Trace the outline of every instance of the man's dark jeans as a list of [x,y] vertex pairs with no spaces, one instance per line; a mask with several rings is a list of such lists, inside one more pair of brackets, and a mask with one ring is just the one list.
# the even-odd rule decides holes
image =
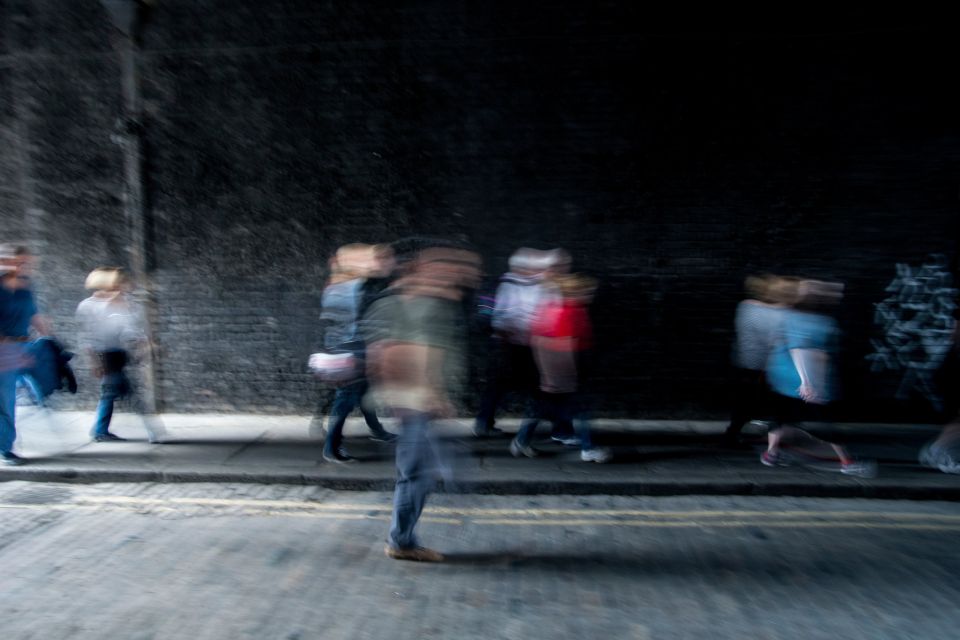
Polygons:
[[329,420],[324,448],[325,453],[329,455],[335,455],[339,450],[342,443],[342,432],[347,418],[353,410],[359,407],[371,432],[375,435],[385,435],[386,432],[375,413],[362,406],[362,400],[368,388],[367,380],[361,380],[339,388],[336,392]]

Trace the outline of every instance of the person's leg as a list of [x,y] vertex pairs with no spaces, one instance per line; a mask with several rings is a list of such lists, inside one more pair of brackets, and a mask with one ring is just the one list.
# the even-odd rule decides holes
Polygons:
[[166,430],[165,425],[159,416],[154,413],[147,412],[140,409],[137,413],[141,419],[148,438],[148,443],[155,444],[169,443],[170,440]]
[[[515,389],[526,397],[526,404],[527,418],[521,427],[527,426],[529,431],[528,435],[520,439],[528,446],[539,421],[538,419],[531,420],[535,415],[540,419],[549,419],[546,414],[550,411],[549,400],[541,390],[541,378],[536,359],[532,348],[525,346],[514,346],[512,353],[512,360],[515,373]],[[551,438],[558,441],[565,442],[575,437],[572,426],[564,424],[551,420]]]
[[567,446],[578,446],[584,451],[593,447],[590,435],[590,417],[584,393],[579,391],[577,393],[557,394],[555,409],[558,413],[555,418],[550,418],[553,425],[552,439]]
[[598,447],[594,445],[590,428],[590,421],[587,413],[578,409],[579,398],[574,394],[557,394],[556,403],[556,421],[565,424],[567,428],[574,430],[580,441],[581,453],[581,460],[585,462],[604,463],[610,462],[613,456],[611,450],[605,447]]
[[529,447],[534,434],[539,423],[539,417],[526,417],[523,421],[513,441],[516,445],[523,447]]
[[343,458],[347,457],[341,452],[342,442],[342,432],[347,418],[359,403],[355,389],[355,385],[349,385],[337,389],[328,423],[323,453],[324,457],[330,459]]
[[43,394],[35,378],[30,373],[23,373],[18,378],[18,384],[22,384],[26,390],[34,404],[40,407],[46,406]]
[[540,418],[550,422],[553,429],[552,433],[556,433],[559,430],[566,433],[573,434],[573,427],[569,409],[569,396],[572,394],[563,394],[542,392],[539,397],[541,409],[540,412]]
[[768,466],[786,465],[792,463],[823,465],[837,463],[833,469],[849,475],[872,477],[876,472],[876,463],[869,460],[857,460],[840,444],[827,441],[815,436],[800,426],[806,421],[825,422],[828,418],[828,408],[823,405],[817,405],[803,402],[802,400],[778,396],[776,400],[777,406],[775,414],[781,426],[768,432],[768,448],[761,456],[761,462]]
[[793,427],[788,427],[780,426],[768,432],[768,443],[767,452],[772,455],[778,453],[782,443],[784,436]]
[[946,425],[936,439],[924,445],[919,454],[919,462],[925,466],[937,469],[945,473],[956,474],[960,473],[960,415],[950,423]]
[[[579,440],[579,432],[575,430],[571,415],[566,415],[565,417],[556,420],[552,419],[551,439],[566,444],[577,444],[576,440]],[[555,409],[564,412],[560,406]],[[583,447],[583,441],[578,442]]]
[[548,419],[549,409],[547,398],[547,394],[538,391],[533,393],[530,400],[527,404],[527,412],[514,439],[516,441],[524,446],[529,446],[532,442],[533,437],[538,426],[541,420]]
[[575,446],[578,444],[583,445],[579,440],[579,433],[570,422],[562,422],[558,423],[554,422],[551,431],[551,439],[558,442],[566,445]]
[[122,373],[107,373],[101,379],[101,394],[97,409],[93,428],[90,435],[93,439],[108,437],[110,425],[114,409],[115,402],[123,393]]
[[397,437],[395,434],[391,433],[384,428],[375,411],[364,406],[361,398],[359,405],[362,413],[371,435],[371,439],[379,441],[390,442],[396,441]]
[[786,461],[781,452],[781,448],[784,438],[794,428],[785,426],[791,424],[797,420],[797,414],[796,403],[801,401],[774,393],[771,398],[771,410],[776,426],[769,430],[767,436],[767,448],[761,455],[761,462],[768,466],[785,465]]
[[522,455],[528,457],[536,457],[538,452],[530,445],[537,427],[540,421],[544,416],[545,408],[541,394],[537,394],[536,397],[529,402],[527,414],[522,422],[516,435],[513,439],[510,444],[509,450],[514,457],[518,457]]
[[324,440],[326,435],[325,420],[331,411],[333,402],[336,394],[335,390],[325,387],[319,391],[319,395],[316,407],[308,427],[308,434],[310,438],[317,440]]
[[854,462],[853,458],[846,449],[846,448],[839,444],[830,442],[829,444],[840,461],[842,465],[848,465]]
[[396,436],[386,430],[383,426],[374,410],[365,406],[363,401],[368,389],[368,383],[365,379],[358,383],[355,391],[356,401],[363,417],[371,434],[371,438],[379,441],[392,442],[396,440]]
[[[415,411],[406,411],[401,416],[401,430],[396,449],[396,462],[397,476],[395,488],[392,521],[388,539],[388,553],[396,557],[407,557],[396,552],[418,549],[418,545],[414,530],[424,507],[431,485],[435,481],[431,473],[432,465],[432,448],[427,435],[429,424],[427,414]],[[411,557],[408,559],[429,559]]]
[[[596,403],[595,399],[596,393],[590,387],[583,385],[574,396],[571,405],[571,417],[573,421],[574,429],[574,437],[577,441],[576,444],[582,447],[585,442],[587,447],[595,447],[590,434],[590,426],[592,419],[592,408]],[[582,436],[585,431],[588,439],[584,440]],[[567,443],[573,444],[573,440],[568,440]]]
[[[851,464],[855,461],[850,455],[846,448],[839,444],[826,441],[812,435],[807,431],[803,431],[814,444],[809,447],[815,457],[820,452],[821,457],[829,458],[831,450],[843,466]],[[819,404],[803,403],[797,408],[800,415],[799,421],[806,422],[826,423],[830,421],[827,406]]]
[[148,442],[152,444],[161,444],[170,441],[164,424],[153,408],[147,406],[143,395],[139,391],[140,387],[135,376],[129,373],[129,366],[121,371],[122,377],[121,398],[127,398],[131,411],[139,417],[147,434]]
[[553,405],[554,417],[550,418],[564,433],[576,434],[580,441],[581,450],[589,450],[593,448],[589,425],[589,420],[585,415],[579,416],[575,421],[574,417],[577,413],[575,404],[577,400],[572,392],[571,394],[554,394]]
[[497,435],[502,432],[494,426],[497,409],[502,401],[508,387],[509,365],[508,346],[498,338],[492,338],[490,342],[489,359],[487,370],[487,384],[481,398],[479,411],[475,419],[474,434],[480,437],[484,436]]
[[947,450],[957,448],[960,443],[960,415],[955,420],[945,426],[934,442],[937,447]]
[[[843,474],[864,477],[875,477],[877,470],[876,460],[862,459],[853,456],[847,448],[841,444],[823,440],[804,431],[812,443],[809,447],[811,454],[815,459],[821,457],[829,459],[831,451],[839,462],[839,469]],[[805,403],[804,408],[805,415],[804,419],[811,422],[832,424],[832,409],[831,405]]]
[[[0,367],[0,455],[11,454],[16,437],[15,421],[16,399],[16,386],[17,374],[16,369],[2,370],[6,367]],[[1,350],[9,345],[0,345]]]

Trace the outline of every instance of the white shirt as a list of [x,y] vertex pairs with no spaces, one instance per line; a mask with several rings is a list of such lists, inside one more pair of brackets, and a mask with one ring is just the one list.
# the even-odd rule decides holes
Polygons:
[[80,330],[80,345],[96,352],[115,350],[129,350],[145,339],[142,317],[134,303],[125,295],[121,294],[114,297],[102,297],[92,296],[82,301],[78,306],[76,315]]

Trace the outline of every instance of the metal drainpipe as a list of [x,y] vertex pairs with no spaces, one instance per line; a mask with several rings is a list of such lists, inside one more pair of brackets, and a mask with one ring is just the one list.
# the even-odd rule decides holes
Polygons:
[[157,373],[158,359],[156,343],[157,308],[155,287],[151,275],[149,224],[149,213],[145,197],[144,140],[145,131],[140,88],[140,38],[146,13],[151,3],[140,0],[100,0],[120,33],[115,41],[120,55],[122,79],[123,112],[112,138],[123,150],[125,189],[123,200],[125,219],[128,231],[128,257],[131,271],[137,286],[133,295],[144,311],[147,344],[142,363],[142,398],[145,411],[157,414],[162,408]]

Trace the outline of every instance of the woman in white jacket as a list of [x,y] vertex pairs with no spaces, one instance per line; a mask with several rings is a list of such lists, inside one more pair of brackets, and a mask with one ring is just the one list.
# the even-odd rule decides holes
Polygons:
[[[123,268],[103,267],[90,272],[84,287],[93,291],[92,295],[79,304],[76,314],[80,331],[80,344],[91,359],[94,375],[101,379],[101,392],[91,436],[95,442],[111,442],[124,440],[109,431],[111,421],[116,400],[132,395],[133,389],[125,368],[131,359],[131,354],[146,346],[146,338],[141,311],[130,296],[130,281]],[[150,442],[159,442],[159,425],[152,424],[144,417]]]

